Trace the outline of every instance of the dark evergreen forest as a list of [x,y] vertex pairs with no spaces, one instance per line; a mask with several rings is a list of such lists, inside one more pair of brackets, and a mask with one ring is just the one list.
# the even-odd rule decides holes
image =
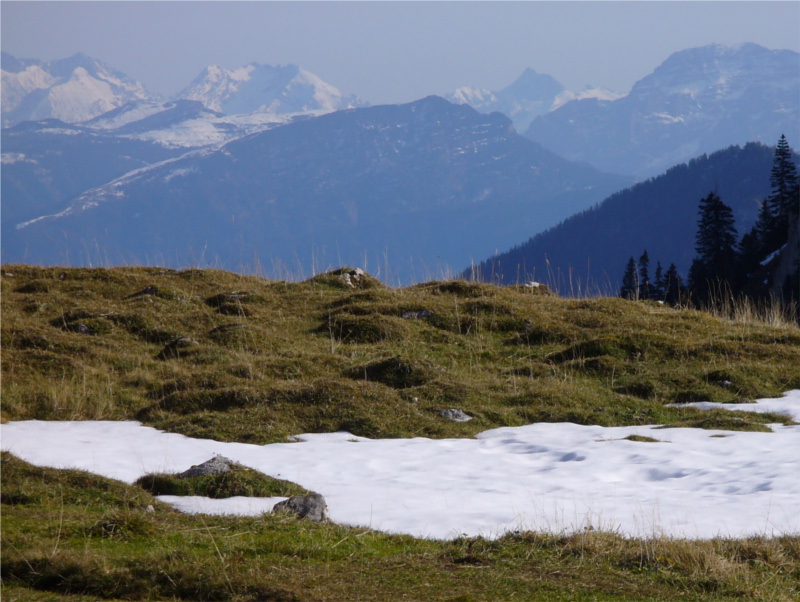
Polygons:
[[[595,207],[575,215],[554,227],[505,252],[471,267],[464,274],[476,279],[511,284],[532,280],[546,283],[562,294],[617,294],[620,290],[626,265],[630,258],[638,258],[647,250],[652,278],[660,262],[662,278],[674,263],[673,270],[686,278],[696,255],[696,239],[699,202],[713,192],[731,209],[736,226],[740,232],[749,232],[756,223],[763,203],[772,193],[770,177],[775,157],[775,148],[756,143],[750,143],[742,147],[734,146],[674,167],[661,175],[614,194]],[[800,158],[793,154],[795,164]]]
[[728,303],[730,299],[746,299],[757,302],[779,300],[787,306],[795,306],[800,299],[800,187],[795,156],[786,138],[782,136],[774,150],[773,163],[769,176],[770,194],[760,201],[758,215],[754,225],[739,238],[734,212],[714,190],[699,201],[694,250],[696,254],[691,264],[685,284],[674,263],[664,273],[659,260],[654,277],[649,276],[650,257],[646,249],[637,262],[632,255],[624,268],[620,296],[631,299],[653,299],[672,304],[691,304],[702,308]]

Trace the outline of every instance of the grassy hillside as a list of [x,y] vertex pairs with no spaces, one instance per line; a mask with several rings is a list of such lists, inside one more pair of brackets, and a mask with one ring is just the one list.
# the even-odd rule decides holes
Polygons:
[[[649,424],[763,430],[786,416],[667,407],[671,403],[704,400],[734,402],[769,396],[800,386],[800,328],[728,321],[704,313],[618,299],[565,300],[549,294],[545,288],[501,287],[459,281],[426,283],[401,289],[388,289],[371,277],[332,272],[301,283],[276,282],[212,270],[177,271],[149,268],[69,269],[6,265],[2,276],[2,419],[135,419],[165,430],[222,440],[267,443],[298,433],[346,430],[367,437],[468,437],[488,428],[544,421],[610,425]],[[271,516],[233,519],[182,515],[155,501],[146,490],[76,472],[34,468],[5,453],[2,460],[3,599],[145,599],[337,600],[640,599],[791,599],[800,593],[800,538],[735,541],[632,540],[596,532],[559,537],[524,532],[490,542],[478,538],[435,542]],[[474,417],[470,422],[450,422],[437,413],[455,407]]]

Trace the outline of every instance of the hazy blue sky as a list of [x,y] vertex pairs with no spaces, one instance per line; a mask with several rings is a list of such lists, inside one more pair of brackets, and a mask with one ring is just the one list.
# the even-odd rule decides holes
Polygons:
[[800,2],[678,2],[599,2],[113,2],[1,1],[2,49],[21,58],[57,59],[81,52],[102,60],[165,96],[177,93],[211,63],[233,68],[253,61],[272,64],[297,63],[347,93],[354,93],[373,103],[410,101],[429,94],[443,94],[463,85],[500,89],[511,83],[527,67],[553,76],[574,91],[590,84],[624,92],[677,50],[714,43],[756,42],[767,47],[800,50]]

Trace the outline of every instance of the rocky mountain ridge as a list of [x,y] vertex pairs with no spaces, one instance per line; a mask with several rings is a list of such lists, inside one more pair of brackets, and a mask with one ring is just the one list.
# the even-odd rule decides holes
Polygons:
[[583,99],[568,103],[556,110],[535,119],[524,134],[560,155],[575,161],[584,161],[599,169],[644,178],[656,175],[681,162],[729,146],[753,141],[772,145],[783,133],[791,140],[800,139],[800,54],[789,50],[769,50],[754,43],[736,46],[712,45],[674,53],[652,73],[635,84],[629,94],[616,100]]

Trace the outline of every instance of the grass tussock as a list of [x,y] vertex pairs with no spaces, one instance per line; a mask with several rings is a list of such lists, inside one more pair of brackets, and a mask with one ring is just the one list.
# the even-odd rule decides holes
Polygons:
[[246,467],[233,467],[228,472],[210,475],[183,476],[167,473],[147,474],[138,479],[135,483],[153,495],[200,496],[218,499],[238,496],[253,497],[288,497],[298,495],[309,495],[309,491],[294,483],[272,477]]
[[[721,315],[612,298],[562,299],[540,289],[451,281],[390,289],[368,275],[345,268],[293,284],[211,270],[41,268],[4,265],[2,280],[2,420],[137,419],[155,427],[192,436],[263,444],[282,441],[296,433],[344,430],[367,437],[468,437],[490,428],[544,421],[623,426],[655,424],[728,430],[767,430],[770,423],[789,421],[784,416],[722,411],[707,412],[672,404],[695,401],[738,403],[800,387],[800,330],[790,322]],[[185,516],[157,502],[150,493],[287,495],[301,491],[245,472],[222,479],[176,479],[174,475],[151,475],[133,487],[83,473],[35,468],[5,453],[2,459],[2,574],[4,599],[361,600],[534,600],[797,599],[800,595],[800,544],[797,537],[696,542],[661,538],[632,540],[598,530],[567,534],[516,533],[490,541],[479,538],[437,542],[271,516],[236,518]],[[443,408],[460,408],[474,420],[456,423],[438,415]],[[658,440],[630,437],[644,444]]]

